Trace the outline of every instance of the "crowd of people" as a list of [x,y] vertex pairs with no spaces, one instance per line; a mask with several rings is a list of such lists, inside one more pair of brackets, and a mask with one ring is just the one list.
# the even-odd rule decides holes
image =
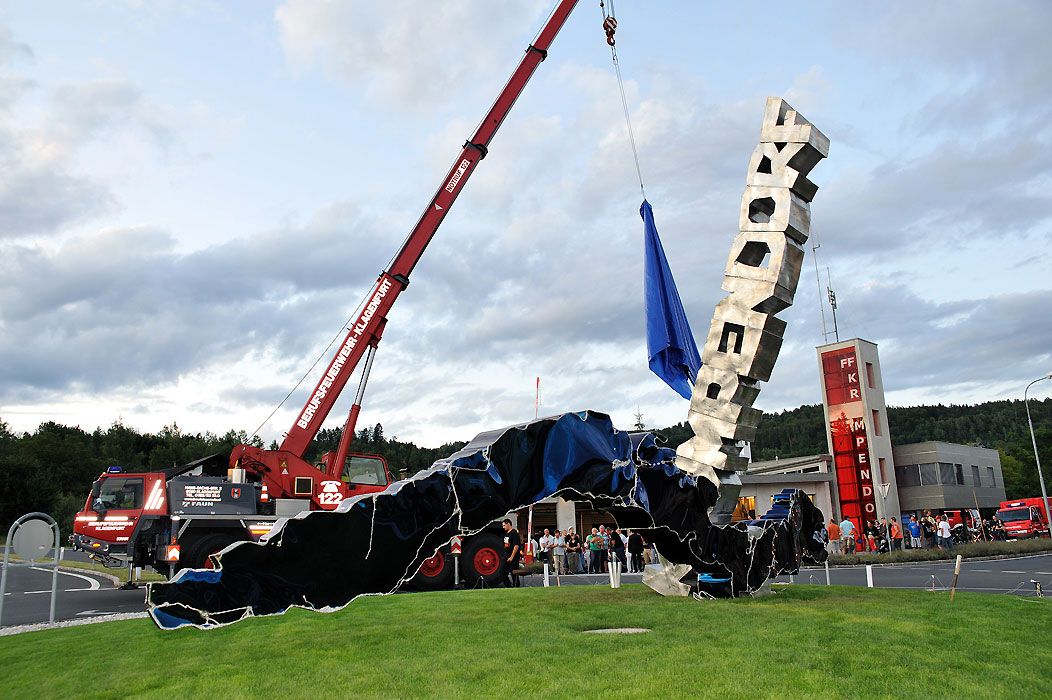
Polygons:
[[[552,573],[563,575],[590,574],[603,574],[608,573],[611,562],[620,562],[621,570],[631,573],[642,572],[645,565],[657,559],[651,547],[638,532],[622,529],[614,525],[608,526],[600,525],[584,536],[578,535],[572,527],[563,531],[546,529],[531,541],[532,551],[536,553],[536,559],[550,566]],[[511,520],[505,520],[505,554],[507,561],[506,569],[511,575],[506,575],[505,585],[516,585],[514,570],[518,569],[525,552],[518,531],[511,527]]]
[[[864,527],[860,529],[856,524],[846,517],[839,523],[831,518],[825,529],[829,554],[850,554],[862,552],[891,552],[905,549],[937,549],[953,551],[955,541],[968,541],[974,535],[962,525],[951,525],[948,516],[944,514],[935,517],[930,510],[924,510],[921,516],[911,515],[901,526],[896,517],[867,520]],[[984,523],[981,534],[984,539],[1004,539],[1003,525],[994,518],[988,525]]]

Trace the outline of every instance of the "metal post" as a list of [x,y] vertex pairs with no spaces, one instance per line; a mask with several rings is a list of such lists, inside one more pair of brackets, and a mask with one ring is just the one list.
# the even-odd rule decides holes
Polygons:
[[3,566],[0,572],[0,625],[2,625],[3,604],[6,593],[6,580],[8,568],[10,547],[12,539],[12,533],[16,525],[12,524],[7,537],[4,552]]
[[950,600],[953,601],[956,587],[961,566],[962,559],[962,555],[957,555],[953,583],[952,583]]
[[1046,379],[1052,379],[1052,371],[1044,376],[1029,383],[1024,391],[1024,405],[1026,409],[1027,418],[1032,440],[1041,489],[1042,496],[1045,515],[1048,520],[1052,521],[1052,515],[1049,511],[1048,499],[1044,480],[1041,468],[1036,438],[1028,405],[1027,392],[1032,385],[1037,382]]
[[872,565],[866,565],[867,585],[868,588],[874,588]]
[[52,520],[55,533],[54,545],[55,553],[55,557],[52,575],[52,589],[49,616],[49,624],[55,623],[55,614],[57,591],[57,577],[59,569],[59,560],[60,538],[58,525]]
[[832,584],[831,583],[830,578],[830,573],[828,559],[825,562],[825,568],[826,582],[827,586]]

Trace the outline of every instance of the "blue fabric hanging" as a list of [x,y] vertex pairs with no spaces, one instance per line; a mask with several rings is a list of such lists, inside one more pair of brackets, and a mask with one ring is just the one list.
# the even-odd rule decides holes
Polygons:
[[695,380],[702,363],[674,280],[659,238],[650,204],[644,199],[640,209],[640,214],[644,222],[645,246],[644,284],[647,345],[650,369],[679,394],[689,400],[692,394]]

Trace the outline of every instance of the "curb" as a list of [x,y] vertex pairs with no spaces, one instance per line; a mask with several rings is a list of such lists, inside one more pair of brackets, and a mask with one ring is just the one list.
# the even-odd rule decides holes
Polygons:
[[[947,559],[921,560],[914,561],[861,564],[830,565],[829,569],[854,569],[863,568],[867,566],[880,567],[931,565],[943,563],[954,564],[955,558]],[[968,562],[992,561],[1010,559],[1023,559],[1035,557],[1052,555],[1052,549],[1044,552],[1039,552],[1020,555],[996,555],[962,558],[962,564]],[[824,567],[808,566],[810,567],[801,567],[801,571],[825,571]]]
[[111,615],[60,621],[53,623],[42,623],[5,627],[0,627],[0,637],[30,632],[108,622],[131,619],[148,618],[148,612],[138,613],[120,613]]

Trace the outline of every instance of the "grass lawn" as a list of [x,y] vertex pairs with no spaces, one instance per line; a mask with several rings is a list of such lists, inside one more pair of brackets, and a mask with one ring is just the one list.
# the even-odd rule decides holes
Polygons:
[[[149,620],[132,620],[0,637],[0,698],[100,697],[227,698],[670,698],[961,698],[1050,697],[1052,687],[1052,601],[960,592],[951,604],[948,593],[796,585],[765,598],[715,601],[660,597],[640,584],[616,590],[598,586],[447,592],[365,598],[332,615],[294,610],[282,617],[261,618],[206,632],[192,629],[161,633]],[[584,629],[645,626],[653,631],[634,635],[581,634]]]

